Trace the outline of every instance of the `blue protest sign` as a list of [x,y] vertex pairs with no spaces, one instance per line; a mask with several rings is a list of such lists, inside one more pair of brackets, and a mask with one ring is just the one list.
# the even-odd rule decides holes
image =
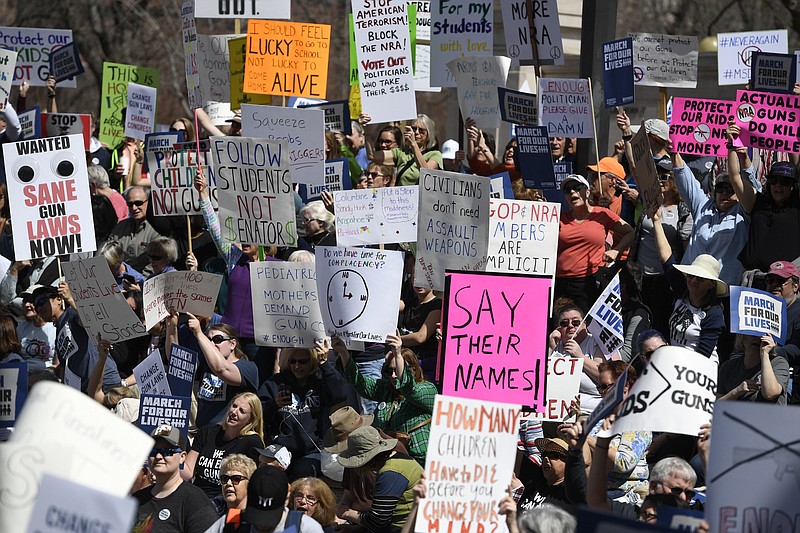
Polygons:
[[634,102],[633,46],[631,37],[620,39],[603,43],[603,78],[604,100],[606,108],[630,104]]
[[543,126],[516,126],[518,163],[525,187],[539,189],[553,189],[557,187],[552,158],[547,128]]
[[514,193],[511,187],[510,175],[509,172],[504,172],[490,176],[491,182],[490,186],[491,190],[490,194],[491,198],[514,199]]
[[174,343],[171,346],[167,370],[167,378],[172,394],[176,396],[191,396],[193,383],[197,367],[198,357],[198,352],[189,349]]
[[28,388],[28,363],[23,361],[21,362],[12,362],[0,364],[0,427],[13,427],[18,417],[27,396]]
[[297,108],[315,108],[322,109],[324,113],[324,126],[326,131],[342,132],[346,135],[352,135],[350,111],[348,99],[321,103],[309,104],[299,104]]
[[191,405],[191,397],[165,396],[142,394],[140,399],[139,416],[136,424],[149,435],[157,427],[164,424],[178,428],[183,435],[188,438],[188,434]]
[[750,90],[756,91],[788,94],[792,93],[797,77],[797,57],[793,54],[784,54],[753,51],[751,55],[751,67]]
[[570,174],[572,174],[572,163],[568,161],[560,161],[558,162],[554,162],[553,165],[555,176],[556,186],[555,188],[560,190],[560,186],[563,180]]
[[538,125],[538,107],[536,95],[519,91],[512,90],[504,87],[498,87],[498,96],[501,119],[506,122],[524,125]]
[[49,62],[50,74],[55,77],[56,81],[59,82],[84,73],[84,70],[77,45],[74,41],[66,45],[50,51]]
[[770,333],[777,344],[784,344],[786,339],[787,314],[785,300],[767,292],[747,287],[730,286],[730,297],[731,307],[730,312],[732,333],[741,333],[760,337]]
[[642,522],[635,521],[616,514],[605,513],[592,510],[588,507],[580,506],[577,512],[577,526],[576,533],[595,533],[618,532],[646,531],[661,532],[667,532],[671,531],[670,529]]
[[617,380],[614,386],[603,397],[600,402],[584,423],[583,428],[583,432],[580,439],[581,444],[585,441],[596,424],[610,415],[614,410],[624,399],[624,390],[627,381],[628,369],[626,369]]
[[682,509],[675,507],[663,506],[659,506],[657,510],[657,525],[673,530],[678,530],[683,532],[692,533],[697,532],[704,517],[704,513],[688,509]]
[[299,189],[299,194],[305,203],[320,199],[321,192],[326,191],[331,192],[352,189],[351,181],[349,173],[349,164],[346,158],[325,160],[325,169],[324,184],[300,184]]
[[35,106],[23,112],[18,113],[21,129],[21,135],[19,140],[27,140],[41,137],[41,129],[40,106]]

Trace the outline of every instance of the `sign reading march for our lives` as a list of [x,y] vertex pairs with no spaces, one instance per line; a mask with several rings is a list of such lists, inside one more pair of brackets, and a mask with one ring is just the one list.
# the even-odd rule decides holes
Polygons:
[[213,137],[211,141],[211,155],[217,182],[220,226],[223,241],[230,243],[237,242],[281,247],[296,246],[297,240],[293,186],[290,173],[287,143],[283,141],[269,141],[245,137]]
[[149,435],[160,425],[169,425],[177,428],[188,440],[188,433],[190,421],[191,403],[191,397],[185,397],[169,395],[161,395],[142,393],[140,401],[139,416],[136,423],[139,428]]
[[[504,0],[501,4],[507,55],[514,60],[521,64],[531,64],[534,59],[534,46],[539,65],[564,65],[564,57],[558,6],[556,0],[538,0],[534,2],[523,0]],[[535,32],[535,39],[531,39],[528,6],[532,6]]]
[[639,130],[630,141],[633,157],[635,179],[647,216],[651,218],[660,207],[664,201],[649,141],[643,121]]
[[718,85],[744,85],[750,81],[751,73],[751,54],[758,52],[768,52],[782,54],[788,53],[788,33],[786,29],[781,30],[753,31],[734,33],[721,33],[717,34]]
[[167,379],[172,393],[177,396],[191,396],[193,383],[198,361],[198,352],[173,343],[171,345],[167,368]]
[[286,154],[291,170],[292,183],[319,184],[323,182],[325,149],[324,144],[324,112],[320,109],[298,109],[242,104],[241,108],[242,118],[242,134],[246,137],[276,141],[282,140],[287,142]]
[[491,186],[490,199],[514,199],[514,196],[510,180],[510,176],[508,172],[504,172],[490,176],[491,181],[490,184]]
[[125,136],[141,140],[144,140],[145,136],[155,130],[156,112],[156,103],[157,91],[155,88],[133,83],[129,83],[128,87],[126,121],[124,131]]
[[606,108],[628,105],[634,102],[633,42],[631,37],[625,38],[603,43],[603,79],[604,101]]
[[418,207],[418,186],[401,186],[333,192],[336,211],[336,226],[337,244],[341,246],[352,246],[412,242],[416,240]]
[[107,262],[102,255],[82,260],[66,262],[62,262],[63,279],[68,285],[76,304],[78,314],[91,342],[95,344],[98,332],[103,339],[113,343],[148,335],[147,330],[133,311],[123,296],[118,284],[112,275]]
[[486,272],[520,273],[553,276],[555,275],[560,215],[560,204],[544,202],[492,199],[490,207],[488,262],[486,268]]
[[74,78],[76,76],[85,73],[76,42],[73,42],[52,50],[50,54],[49,62],[50,72],[59,83],[65,80]]
[[316,249],[317,292],[327,335],[367,342],[385,342],[386,335],[395,332],[400,299],[400,292],[404,261],[402,252],[385,250],[323,246]]
[[737,91],[735,116],[737,125],[742,129],[739,138],[744,146],[769,150],[794,153],[800,153],[800,103],[800,96],[748,91],[741,90]]
[[468,57],[452,59],[447,65],[456,81],[460,108],[462,116],[473,118],[478,128],[491,129],[499,127],[501,118],[499,102],[497,89],[505,85],[507,80],[510,63],[509,58],[496,56],[492,57]]
[[487,402],[437,395],[434,402],[425,472],[428,489],[427,497],[421,501],[414,531],[490,532],[501,533],[508,531],[505,518],[497,513],[499,502],[507,493],[508,480],[512,477],[521,412],[518,406],[505,403]]
[[635,84],[645,86],[684,88],[693,88],[697,87],[698,53],[698,40],[696,36],[679,36],[650,33],[631,33],[634,51],[633,60],[633,74]]
[[0,427],[13,427],[28,394],[28,363],[24,361],[14,362],[0,363]]
[[517,139],[517,158],[525,187],[531,188],[554,189],[558,188],[553,163],[548,132],[546,126],[517,126],[515,130]]
[[762,52],[753,52],[751,56],[751,71],[750,89],[755,91],[772,92],[787,94],[792,94],[796,80],[797,66],[797,57],[793,54],[778,54]]
[[417,223],[417,251],[415,267],[415,285],[436,290],[444,290],[444,270],[473,271],[483,271],[486,265],[488,250],[488,226],[491,186],[490,178],[436,170],[422,169],[419,183],[419,215]]
[[125,125],[122,120],[122,111],[127,105],[128,84],[132,82],[150,87],[157,88],[159,80],[159,73],[158,69],[147,68],[123,64],[104,62],[103,67],[100,119],[100,129],[99,140],[113,147],[123,140]]
[[592,319],[588,326],[588,329],[607,358],[618,351],[624,344],[623,322],[621,314],[622,306],[622,301],[620,287],[619,274],[618,272],[607,285],[590,310],[587,316]]
[[591,89],[587,79],[573,79],[539,78],[539,125],[547,127],[549,136],[558,137],[594,138],[594,131],[592,122]]
[[143,297],[145,321],[149,330],[169,315],[170,309],[174,308],[178,312],[191,313],[198,316],[212,316],[223,275],[199,271],[173,271],[160,274],[149,278],[145,281],[143,289]]
[[316,341],[323,339],[326,335],[318,298],[316,269],[313,263],[265,261],[252,263],[250,267],[253,318],[256,344],[263,346],[313,348]]
[[141,394],[150,394],[164,396],[170,396],[171,392],[161,357],[159,349],[155,348],[150,352],[148,356],[133,369],[133,373],[138,387]]
[[325,175],[323,184],[301,184],[299,193],[305,204],[321,198],[322,191],[332,192],[352,189],[352,183],[349,172],[349,160],[345,158],[338,158],[325,161]]
[[41,127],[40,110],[39,106],[34,106],[22,113],[18,113],[21,129],[21,134],[19,140],[28,140],[41,137]]
[[8,191],[7,199],[14,222],[12,229],[15,256],[17,261],[84,252],[92,252],[96,250],[94,226],[85,155],[82,136],[78,135],[29,140],[2,144]]
[[696,436],[702,425],[711,421],[717,389],[717,363],[702,355],[682,347],[665,346],[654,352],[650,361],[622,403],[611,431],[608,435],[640,430],[647,430]]
[[465,56],[493,56],[493,0],[431,0],[431,86],[442,87],[454,87],[457,83],[446,66],[451,60]]
[[538,105],[536,95],[520,91],[516,91],[503,87],[497,87],[501,118],[503,121],[515,124],[530,125],[538,125]]
[[446,276],[446,303],[444,307],[442,352],[442,392],[448,395],[485,401],[501,400],[540,411],[544,409],[547,360],[547,329],[545,317],[549,316],[552,282],[550,275],[540,277],[483,273],[448,272]]
[[734,102],[730,101],[683,98],[674,98],[672,116],[670,123],[670,138],[677,153],[706,156],[711,156],[727,154],[725,147],[727,143],[726,129],[729,120],[735,117]]
[[777,344],[782,345],[786,342],[787,330],[788,325],[786,304],[783,299],[767,292],[747,287],[730,286],[731,318],[731,332],[756,336],[771,335]]
[[324,114],[324,125],[325,131],[342,132],[346,135],[352,135],[351,119],[347,100],[338,100],[329,102],[301,104],[294,107],[306,109],[311,108],[321,109]]
[[[0,42],[3,48],[18,52],[14,75],[14,85],[21,85],[23,81],[27,81],[33,87],[45,87],[47,78],[50,74],[49,58],[52,49],[73,42],[72,30],[10,27],[0,27]],[[59,87],[70,88],[76,88],[76,79],[69,79],[59,83]]]

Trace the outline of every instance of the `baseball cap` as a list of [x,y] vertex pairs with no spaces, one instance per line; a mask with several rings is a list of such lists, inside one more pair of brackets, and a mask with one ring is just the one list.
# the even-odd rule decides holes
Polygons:
[[561,188],[564,189],[568,183],[573,182],[577,182],[589,188],[591,188],[586,178],[580,175],[576,174],[570,174],[565,177],[561,183]]
[[442,145],[441,153],[443,159],[455,159],[456,153],[459,149],[459,143],[452,139],[447,139]]
[[644,124],[646,133],[650,135],[653,135],[666,142],[669,140],[669,126],[663,120],[657,119],[647,119]]
[[598,172],[598,166],[600,170],[599,173],[610,173],[624,180],[626,174],[624,168],[616,158],[612,157],[605,157],[600,160],[598,165],[587,165],[586,168],[591,171]]
[[272,444],[262,448],[254,450],[262,456],[267,458],[276,460],[284,471],[291,465],[292,454],[287,448],[281,445]]
[[797,267],[792,262],[786,261],[776,261],[771,264],[767,275],[775,275],[787,280],[790,277],[800,278]]
[[236,122],[240,124],[241,124],[241,110],[238,110],[234,111],[234,116],[226,120],[226,122],[231,123]]
[[288,494],[289,482],[285,473],[277,468],[262,465],[256,469],[250,478],[247,490],[247,504],[241,515],[242,520],[247,523],[268,528],[275,528],[283,516],[286,499]]
[[787,161],[778,161],[771,166],[767,176],[767,178],[774,177],[783,177],[788,178],[795,179],[795,173],[796,169],[795,165]]
[[151,436],[156,439],[162,439],[174,446],[178,447],[182,450],[186,451],[188,449],[186,438],[180,433],[179,429],[169,425],[163,424],[153,430],[150,435]]

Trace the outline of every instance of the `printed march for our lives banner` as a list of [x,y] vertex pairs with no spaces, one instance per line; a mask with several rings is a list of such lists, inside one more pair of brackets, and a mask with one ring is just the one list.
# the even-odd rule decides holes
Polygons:
[[332,192],[352,189],[352,182],[350,178],[349,167],[349,160],[345,158],[325,160],[325,172],[323,184],[299,184],[300,189],[299,193],[305,204],[315,200],[320,200],[322,192]]
[[750,81],[751,71],[751,54],[755,52],[769,52],[783,54],[788,53],[788,33],[786,29],[780,30],[754,31],[731,33],[717,33],[718,85],[745,85]]
[[771,335],[778,344],[785,344],[788,324],[786,304],[783,299],[767,292],[746,287],[730,286],[731,311],[731,332],[757,336]]
[[506,171],[489,177],[491,178],[490,196],[491,199],[514,199],[514,196],[510,180],[510,174]]
[[539,78],[539,125],[547,127],[549,136],[558,137],[594,138],[594,130],[592,121],[591,90],[587,79],[573,79]]
[[444,290],[444,270],[483,271],[487,260],[489,206],[491,190],[490,178],[436,170],[422,169],[419,184],[419,217],[417,223],[417,260],[415,266],[415,284],[435,290]]
[[199,354],[195,351],[179,345],[176,343],[172,343],[170,351],[167,369],[167,378],[170,390],[175,396],[191,396],[194,378],[196,372]]
[[516,129],[518,162],[525,186],[530,188],[553,189],[557,188],[548,133],[546,126],[517,126]]
[[737,125],[741,127],[741,133],[739,138],[744,146],[791,153],[800,153],[800,108],[800,96],[748,91],[737,91],[735,116]]
[[490,206],[489,247],[486,271],[554,276],[555,274],[560,215],[560,205],[555,203],[492,199]]
[[0,363],[0,428],[13,427],[26,399],[28,392],[28,363],[25,361]]
[[[341,132],[348,136],[352,134],[351,118],[347,99],[334,101],[317,103],[306,103],[294,106],[298,108],[317,108],[323,110],[324,116],[324,125],[325,131]],[[376,122],[373,118],[373,122]]]
[[58,83],[64,80],[71,79],[78,75],[82,74],[84,70],[79,51],[75,42],[51,50],[50,58],[50,72],[55,78]]
[[663,87],[686,88],[693,88],[697,87],[698,40],[696,36],[680,36],[651,33],[631,33],[634,50],[633,68],[634,80],[637,85]]
[[590,310],[587,316],[592,319],[588,329],[596,340],[604,355],[609,358],[623,346],[624,342],[623,322],[621,313],[622,307],[622,301],[620,288],[619,273],[617,273],[608,284]]
[[493,4],[492,0],[431,0],[431,86],[442,87],[453,87],[457,84],[447,66],[451,60],[465,56],[493,56]]
[[[47,78],[50,74],[50,54],[53,49],[73,42],[72,30],[11,27],[0,27],[0,40],[2,48],[17,51],[17,58],[14,75],[14,85],[21,85],[23,81],[27,81],[32,87],[45,87]],[[59,87],[76,88],[76,80],[72,78],[59,83]]]
[[501,118],[504,122],[526,125],[538,125],[538,106],[537,99],[535,94],[512,90],[505,87],[497,87]]
[[631,36],[613,41],[603,43],[603,87],[605,98],[604,102],[606,108],[627,105],[634,102],[633,42]]
[[341,246],[350,246],[412,242],[416,239],[417,232],[418,198],[418,186],[405,186],[401,187],[386,187],[334,192],[334,203],[337,215],[336,224],[337,244]]
[[793,54],[780,54],[761,52],[754,52],[751,56],[751,74],[750,89],[756,91],[771,92],[787,94],[792,94],[797,77],[797,56]]
[[725,147],[727,143],[726,131],[729,120],[734,118],[735,113],[733,101],[681,98],[674,98],[673,103],[672,118],[670,122],[670,139],[678,153],[695,155],[710,156],[727,154]]
[[542,411],[545,406],[545,384],[547,364],[547,329],[545,317],[549,316],[552,282],[551,276],[539,277],[489,273],[448,272],[443,321],[442,357],[442,389],[444,394],[456,397],[490,401],[500,400]]
[[160,425],[169,425],[178,429],[187,439],[190,419],[191,405],[191,397],[149,394],[142,393],[140,401],[139,414],[137,425],[148,435]]

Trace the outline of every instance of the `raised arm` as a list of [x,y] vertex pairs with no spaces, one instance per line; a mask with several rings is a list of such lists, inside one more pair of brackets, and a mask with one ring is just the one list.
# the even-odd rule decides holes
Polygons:
[[672,251],[662,226],[660,209],[658,209],[652,218],[654,229],[654,234],[658,250],[660,260],[663,263],[667,262],[672,256]]
[[223,357],[212,342],[203,332],[198,319],[190,313],[186,313],[189,318],[187,325],[196,338],[207,364],[213,373],[222,380],[229,385],[238,386],[242,384],[242,377],[239,368],[232,362]]
[[739,154],[738,150],[733,144],[734,140],[740,135],[740,128],[732,121],[728,124],[727,133],[728,141],[727,145],[728,151],[728,173],[730,178],[730,182],[735,192],[740,203],[747,213],[751,213],[755,204],[756,196],[756,192],[751,183],[742,179],[740,168]]
[[626,113],[622,107],[618,107],[616,121],[617,125],[621,132],[624,145],[623,149],[629,165],[631,172],[636,180],[635,168],[635,164],[630,141],[631,141],[633,135],[630,120]]

